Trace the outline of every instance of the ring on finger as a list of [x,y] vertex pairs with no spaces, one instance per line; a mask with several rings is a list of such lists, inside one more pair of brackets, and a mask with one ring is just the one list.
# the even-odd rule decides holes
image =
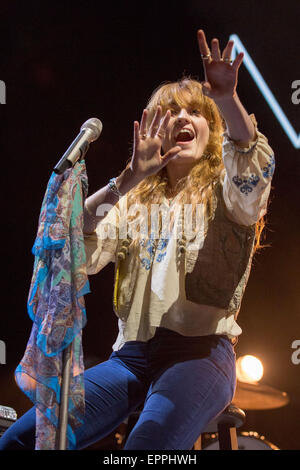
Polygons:
[[232,59],[228,58],[225,58],[221,60],[223,60],[223,61],[231,64],[233,62]]
[[203,60],[207,60],[211,57],[211,53],[210,52],[207,54],[201,54],[201,56]]
[[142,134],[141,135],[141,139],[144,139],[142,140],[146,139],[147,135],[146,133]]

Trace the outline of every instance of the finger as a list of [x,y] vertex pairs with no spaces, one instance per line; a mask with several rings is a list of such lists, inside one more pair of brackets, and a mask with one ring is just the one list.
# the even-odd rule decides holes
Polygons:
[[160,125],[157,132],[157,135],[162,139],[165,137],[166,129],[170,120],[171,114],[170,110],[167,110],[166,114],[165,115],[161,121]]
[[167,153],[162,156],[162,165],[161,167],[165,166],[169,161],[177,157],[178,153],[183,149],[179,146],[174,146],[176,147],[171,148]]
[[209,82],[205,81],[206,82],[201,82],[202,88],[202,92],[204,95],[209,97],[210,95],[211,90],[211,86]]
[[200,53],[205,56],[206,54],[207,56],[210,52],[209,48],[207,43],[205,34],[203,30],[198,30],[197,35],[198,42]]
[[136,121],[134,121],[134,148],[136,148],[139,142],[140,137],[139,128],[139,123]]
[[145,137],[147,133],[147,122],[148,110],[144,108],[141,120],[140,131],[140,135]]
[[198,30],[197,34],[198,44],[201,55],[204,71],[204,77],[206,81],[207,79],[207,72],[206,68],[207,66],[211,61],[211,55],[210,50],[207,43],[204,31],[202,30]]
[[234,43],[234,41],[233,40],[229,40],[226,46],[223,51],[222,56],[223,60],[225,61],[229,61],[231,59],[231,55]]
[[232,65],[232,68],[237,71],[242,63],[244,55],[244,53],[242,52],[238,54]]
[[211,51],[212,59],[218,61],[222,60],[221,59],[221,55],[219,45],[219,40],[216,38],[214,38],[211,42]]
[[160,119],[161,121],[162,110],[161,106],[158,106],[155,114],[149,129],[149,136],[151,137],[155,137],[156,134],[159,127]]

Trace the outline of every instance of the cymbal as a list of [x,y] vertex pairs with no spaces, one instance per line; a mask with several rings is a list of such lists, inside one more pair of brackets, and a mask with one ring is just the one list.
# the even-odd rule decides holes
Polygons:
[[285,406],[289,403],[289,398],[286,392],[280,391],[270,386],[258,383],[246,383],[237,381],[237,385],[235,394],[232,403],[240,408],[244,409],[253,410],[262,410],[279,408]]

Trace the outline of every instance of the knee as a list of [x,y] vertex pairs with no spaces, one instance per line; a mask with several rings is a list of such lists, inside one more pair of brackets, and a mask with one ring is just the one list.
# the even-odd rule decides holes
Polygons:
[[5,432],[0,439],[0,451],[5,450],[26,450],[27,446],[26,448],[25,442],[22,441],[14,431],[13,429],[9,428],[9,429],[5,431]]
[[24,415],[20,418],[12,425],[7,429],[0,439],[0,450],[34,450],[35,446],[35,409],[31,409]]

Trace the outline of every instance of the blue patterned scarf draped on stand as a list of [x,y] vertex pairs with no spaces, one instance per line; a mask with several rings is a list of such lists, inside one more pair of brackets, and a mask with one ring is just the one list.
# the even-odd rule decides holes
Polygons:
[[88,184],[84,159],[60,175],[52,172],[43,201],[40,214],[37,235],[32,251],[35,256],[34,265],[27,306],[29,315],[33,322],[31,333],[24,355],[15,372],[16,383],[36,406],[36,450],[55,450],[59,420],[59,410],[62,375],[63,351],[72,342],[69,400],[68,406],[67,449],[74,449],[76,445],[74,430],[83,423],[84,409],[84,399],[82,329],[86,323],[84,295],[90,292],[89,283],[86,268],[86,259],[83,235],[83,200],[87,193]]

